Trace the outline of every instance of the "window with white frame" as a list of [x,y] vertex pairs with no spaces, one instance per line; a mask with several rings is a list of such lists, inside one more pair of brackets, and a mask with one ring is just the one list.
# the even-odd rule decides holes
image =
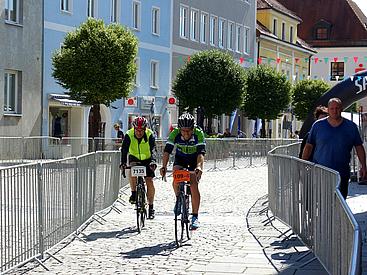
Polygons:
[[159,35],[160,33],[160,9],[156,7],[153,7],[152,10],[152,33],[156,35]]
[[153,88],[158,89],[159,85],[159,62],[155,60],[152,60],[151,63],[151,69],[150,86]]
[[111,0],[111,22],[116,23],[119,21],[119,0]]
[[274,18],[273,21],[273,34],[276,35],[277,35],[277,19]]
[[8,21],[16,23],[20,23],[20,10],[21,6],[20,5],[19,0],[5,0],[5,20]]
[[224,48],[225,30],[226,23],[225,20],[220,18],[219,20],[218,31],[218,45],[220,48]]
[[60,7],[61,11],[67,12],[71,12],[71,1],[73,0],[59,0],[61,1],[60,3]]
[[233,50],[233,43],[234,33],[234,29],[235,27],[233,22],[228,22],[228,28],[227,43],[227,47],[228,49]]
[[181,39],[182,38],[188,38],[188,7],[180,5],[180,27],[179,31]]
[[201,13],[200,30],[200,39],[201,43],[207,43],[208,25],[208,14],[206,13]]
[[191,9],[190,26],[190,36],[191,40],[196,41],[198,41],[199,25],[199,11],[195,9]]
[[19,73],[15,71],[7,71],[6,69],[4,76],[4,113],[13,114],[18,113],[19,108],[18,104],[18,100],[20,96],[21,91],[18,86],[20,73]]
[[141,3],[138,1],[133,1],[132,12],[132,28],[136,30],[140,30],[141,24]]
[[136,72],[136,74],[134,80],[134,85],[138,87],[139,85],[140,87],[140,59],[138,56],[135,60],[135,64],[137,69]]
[[215,46],[217,41],[216,40],[216,33],[217,17],[212,15],[211,14],[210,21],[210,45]]
[[290,43],[293,43],[293,26],[290,26]]
[[242,38],[241,40],[242,27],[240,25],[236,25],[236,50],[237,52],[241,52],[241,42]]
[[285,30],[286,27],[284,22],[282,22],[282,40],[285,40],[286,36],[285,38],[286,35]]
[[96,17],[96,0],[87,0],[87,17]]
[[243,44],[244,49],[244,53],[249,54],[250,49],[249,48],[250,31],[250,29],[246,27],[244,29],[244,46]]

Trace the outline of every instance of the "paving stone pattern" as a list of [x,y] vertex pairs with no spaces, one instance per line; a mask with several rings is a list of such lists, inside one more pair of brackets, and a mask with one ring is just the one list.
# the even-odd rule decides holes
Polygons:
[[115,204],[123,213],[112,211],[105,215],[101,224],[93,220],[79,236],[86,242],[77,239],[67,240],[54,248],[55,256],[63,262],[61,263],[51,258],[44,262],[49,271],[34,262],[30,263],[12,273],[21,274],[158,274],[292,274],[327,274],[317,259],[306,266],[300,267],[312,257],[312,252],[298,261],[308,250],[299,239],[287,232],[289,228],[273,218],[267,207],[267,166],[254,168],[230,169],[204,173],[200,186],[202,200],[199,218],[202,227],[192,233],[192,239],[184,243],[184,247],[176,248],[174,240],[174,223],[173,208],[175,199],[170,180],[166,182],[157,179],[155,183],[156,189],[156,218],[148,221],[141,234],[137,234],[134,207],[128,204],[129,189],[121,197],[125,204]]

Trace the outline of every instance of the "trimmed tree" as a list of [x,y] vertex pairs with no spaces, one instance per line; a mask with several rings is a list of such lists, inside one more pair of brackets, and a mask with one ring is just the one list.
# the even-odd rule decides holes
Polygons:
[[242,108],[248,118],[252,119],[261,118],[263,127],[262,126],[261,137],[265,137],[265,120],[272,120],[278,118],[283,111],[287,108],[290,101],[291,91],[291,85],[284,74],[277,72],[271,67],[264,65],[258,65],[257,67],[253,67],[248,70],[246,74],[246,90],[244,97]]
[[302,80],[295,84],[292,90],[292,100],[293,110],[297,119],[304,121],[307,117],[310,111],[315,108],[314,104],[321,96],[331,88],[329,84],[324,81],[320,80]]
[[136,67],[135,60],[137,53],[138,45],[138,41],[134,34],[126,28],[118,24],[105,25],[103,21],[90,18],[74,31],[67,33],[61,48],[54,53],[52,58],[53,68],[53,76],[60,85],[67,90],[71,98],[80,101],[84,104],[89,105],[93,105],[93,115],[99,116],[99,104],[104,104],[108,106],[116,100],[126,97],[130,94],[136,73]]
[[229,114],[241,105],[242,97],[244,90],[244,71],[242,67],[234,61],[231,55],[218,50],[211,50],[195,53],[183,67],[179,69],[172,88],[173,92],[178,99],[180,108],[184,108],[191,111],[198,107],[208,119],[208,132],[211,133],[211,126],[212,118],[224,114]]

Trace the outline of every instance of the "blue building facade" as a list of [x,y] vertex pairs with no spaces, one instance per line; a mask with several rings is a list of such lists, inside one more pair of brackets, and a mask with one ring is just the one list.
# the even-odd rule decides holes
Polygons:
[[[120,123],[124,132],[129,128],[130,122],[136,115],[143,115],[147,117],[159,137],[167,136],[170,121],[167,110],[167,99],[169,95],[171,79],[171,52],[170,48],[171,42],[171,6],[170,1],[144,0],[145,1],[131,0],[59,0],[55,1],[45,1],[44,8],[44,44],[43,48],[44,54],[43,77],[43,106],[42,135],[62,137],[73,136],[87,137],[91,135],[91,124],[98,123],[99,127],[98,136],[103,137],[115,137],[116,134],[112,127],[114,123]],[[131,98],[116,101],[108,107],[103,105],[100,106],[100,115],[98,119],[92,117],[91,106],[83,106],[64,95],[65,90],[58,84],[52,76],[52,53],[61,47],[66,33],[73,30],[89,17],[103,19],[106,24],[113,22],[121,23],[132,30],[139,39],[139,48],[137,61],[138,69],[135,87],[131,94]]]

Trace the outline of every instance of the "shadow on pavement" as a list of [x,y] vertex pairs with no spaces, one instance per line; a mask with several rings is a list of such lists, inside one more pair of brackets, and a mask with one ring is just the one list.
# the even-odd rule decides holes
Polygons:
[[136,228],[132,227],[127,227],[129,228],[125,228],[119,231],[112,231],[98,232],[94,232],[90,234],[83,237],[82,239],[88,242],[93,241],[95,241],[99,239],[104,239],[117,238],[121,239],[123,238],[127,238],[134,234],[134,235],[138,234]]
[[130,251],[124,252],[120,252],[119,254],[124,258],[140,258],[144,256],[155,255],[168,256],[173,251],[177,249],[177,247],[175,241],[168,243],[157,244],[157,245],[138,248]]

